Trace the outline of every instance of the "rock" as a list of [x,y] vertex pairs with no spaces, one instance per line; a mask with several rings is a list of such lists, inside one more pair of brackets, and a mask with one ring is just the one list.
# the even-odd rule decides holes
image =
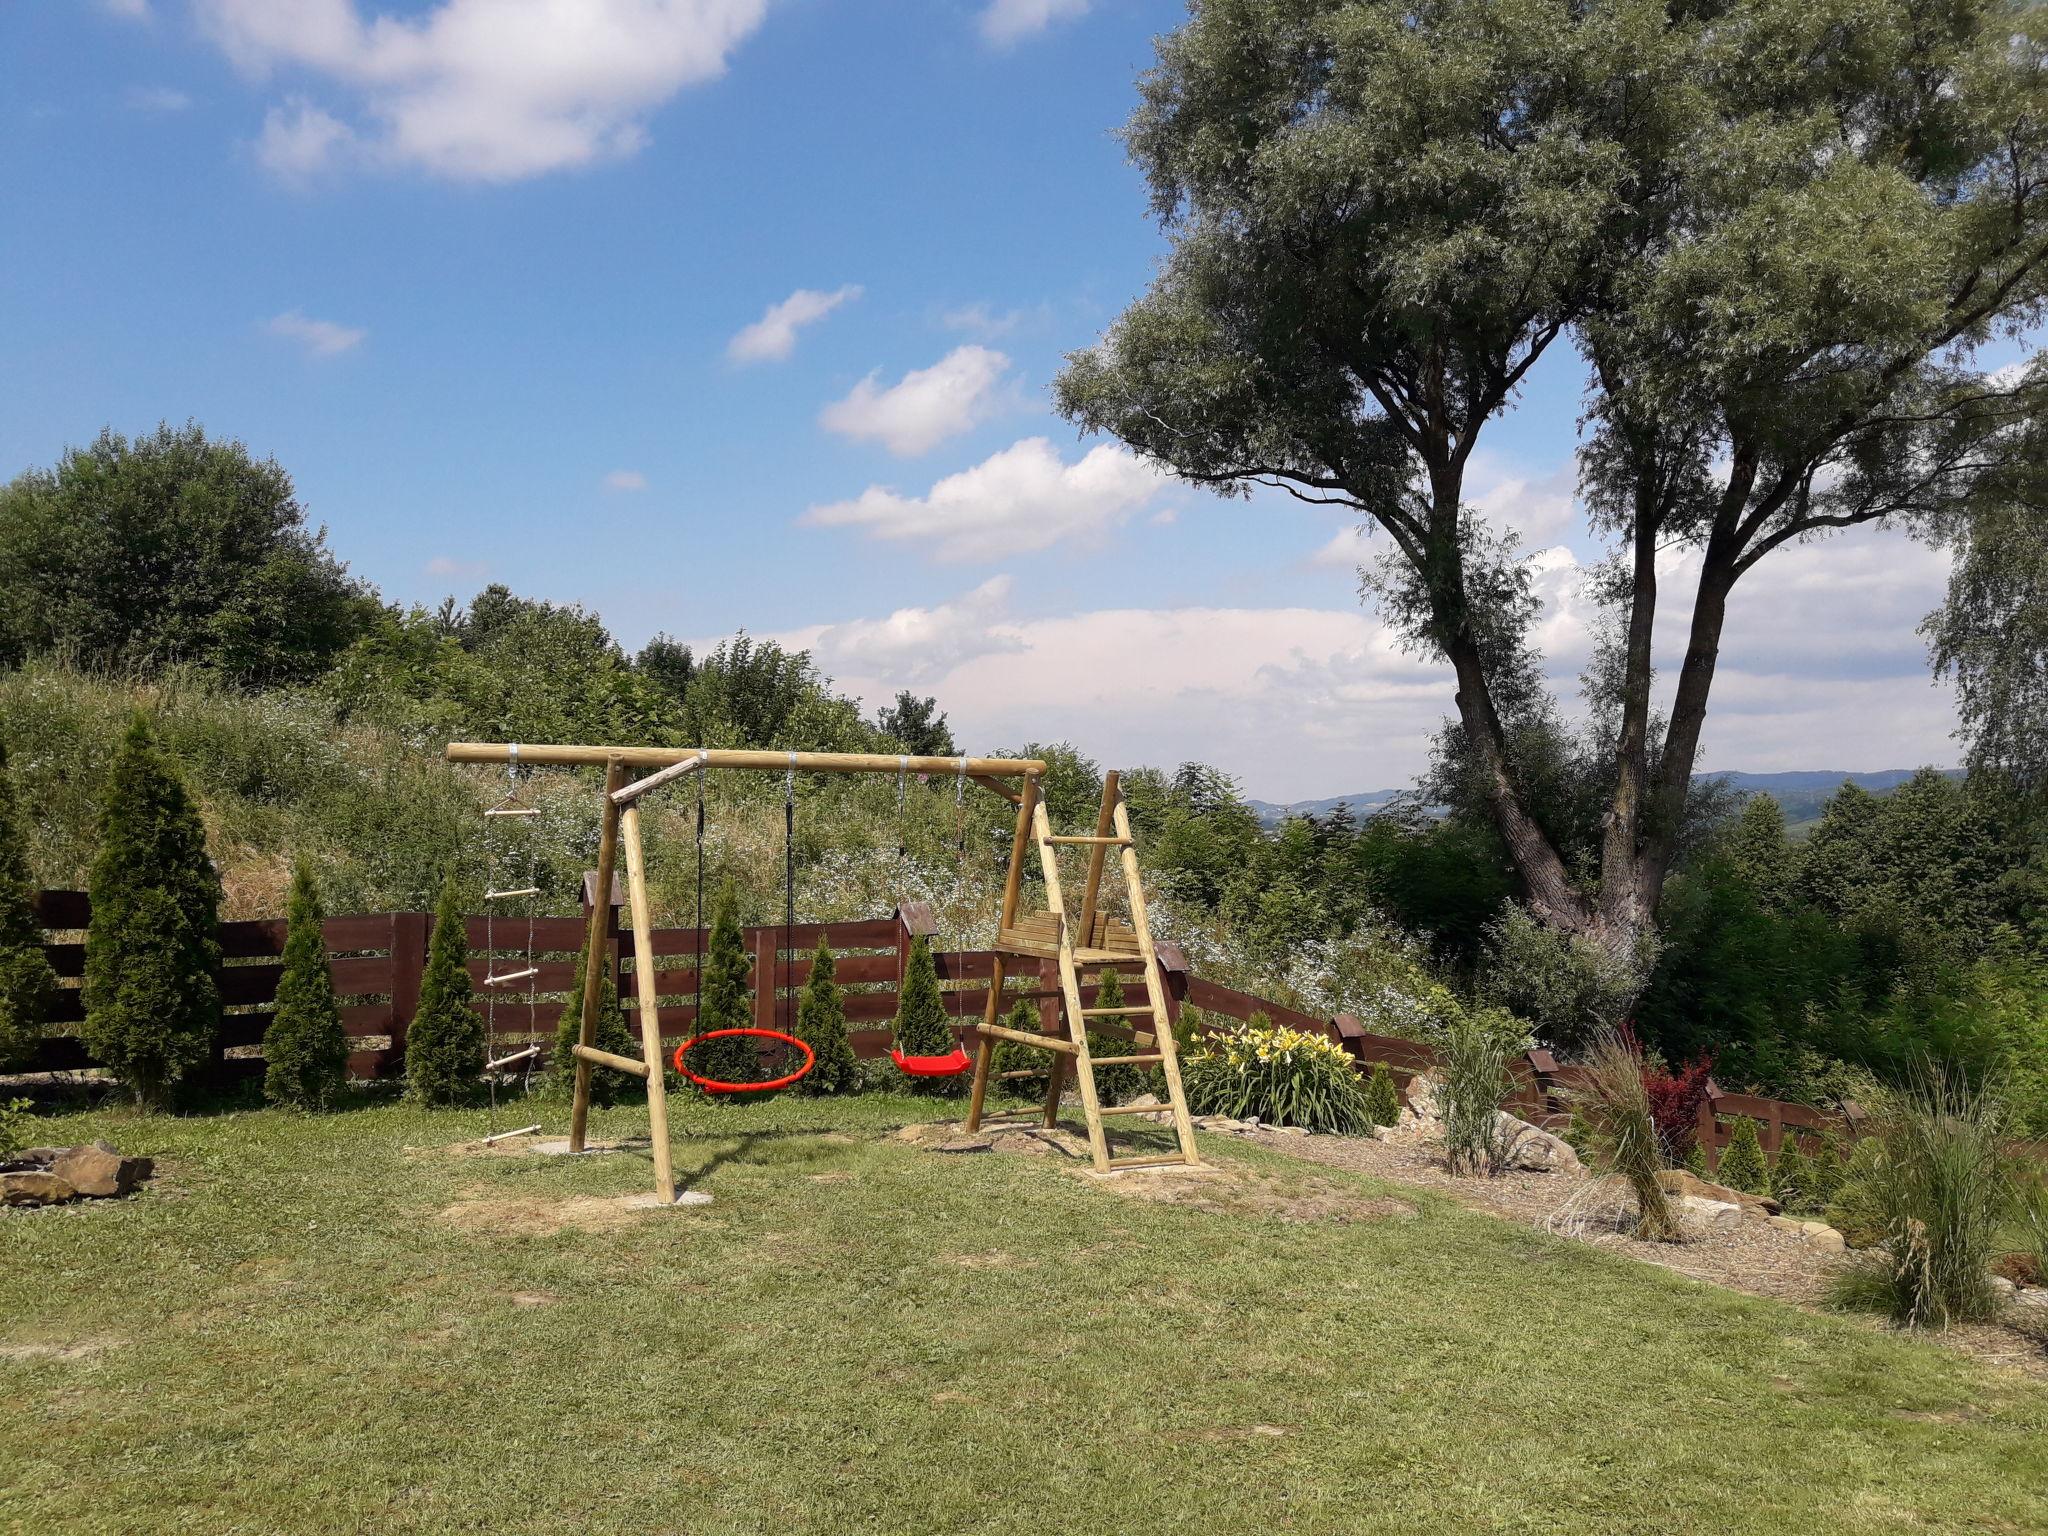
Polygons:
[[1711,1182],[1682,1169],[1660,1171],[1657,1177],[1669,1195],[1690,1197],[1757,1208],[1770,1215],[1782,1215],[1782,1206],[1774,1199],[1738,1191]]
[[1772,1228],[1788,1232],[1803,1233],[1805,1229],[1806,1224],[1796,1219],[1779,1215],[1771,1215],[1764,1218],[1767,1224]]
[[1823,1223],[1807,1223],[1804,1240],[1818,1251],[1832,1254],[1845,1252],[1847,1246],[1845,1237],[1840,1231]]
[[1680,1195],[1675,1202],[1681,1227],[1696,1235],[1732,1231],[1739,1227],[1742,1219],[1741,1206],[1733,1202],[1716,1200],[1690,1195]]
[[124,1197],[154,1170],[152,1159],[124,1156],[103,1141],[69,1148],[51,1164],[51,1172],[71,1185],[80,1195],[92,1198]]
[[1560,1138],[1501,1110],[1496,1117],[1497,1132],[1509,1149],[1507,1167],[1529,1171],[1567,1172],[1579,1170],[1582,1165],[1575,1151]]
[[1418,1073],[1410,1078],[1405,1091],[1407,1106],[1417,1119],[1425,1122],[1438,1120],[1442,1118],[1436,1102],[1435,1082],[1425,1074]]
[[1162,1102],[1156,1095],[1148,1092],[1140,1094],[1126,1101],[1124,1107],[1160,1107]]
[[2018,1289],[2014,1282],[2000,1275],[1991,1275],[1989,1279],[1993,1291],[2003,1301],[2010,1301],[2016,1296]]
[[2048,1309],[2048,1288],[2038,1287],[2021,1288],[2014,1298],[2019,1304],[2036,1308]]
[[1306,1128],[1294,1126],[1279,1126],[1272,1128],[1275,1134],[1290,1136],[1306,1136],[1311,1133]]
[[50,1146],[40,1146],[27,1148],[12,1154],[9,1160],[15,1163],[36,1165],[46,1167],[51,1164],[69,1148]]
[[0,1203],[9,1206],[34,1206],[64,1203],[77,1197],[77,1191],[68,1181],[49,1171],[21,1171],[0,1174]]

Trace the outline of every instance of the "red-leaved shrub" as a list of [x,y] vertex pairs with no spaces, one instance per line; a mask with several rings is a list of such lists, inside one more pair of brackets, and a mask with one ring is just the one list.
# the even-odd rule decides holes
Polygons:
[[1667,1160],[1674,1165],[1681,1164],[1693,1148],[1697,1137],[1699,1110],[1707,1096],[1713,1059],[1704,1053],[1691,1063],[1681,1064],[1676,1071],[1645,1064],[1642,1075],[1660,1145]]

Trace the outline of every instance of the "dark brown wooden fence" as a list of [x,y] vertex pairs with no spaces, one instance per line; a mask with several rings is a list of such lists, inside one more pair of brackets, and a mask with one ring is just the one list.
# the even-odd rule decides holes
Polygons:
[[[743,930],[753,965],[753,1021],[763,1027],[788,1027],[821,935],[834,952],[854,1049],[861,1058],[885,1054],[904,968],[913,940],[937,932],[929,911],[908,903],[888,918]],[[324,924],[332,976],[351,1043],[350,1073],[365,1080],[398,1076],[426,962],[431,913],[402,912],[329,917]],[[554,1035],[587,931],[587,917],[498,917],[465,918],[480,1009],[489,1011],[494,1056]],[[1436,1060],[1426,1043],[1372,1033],[1350,1014],[1325,1019],[1194,976],[1176,946],[1158,945],[1168,1017],[1178,1023],[1184,1006],[1237,1022],[1257,1015],[1338,1041],[1365,1071],[1385,1061],[1401,1086]],[[224,1019],[215,1049],[218,1074],[229,1079],[262,1071],[260,1049],[281,971],[286,925],[282,919],[222,923]],[[1755,1120],[1765,1152],[1774,1159],[1788,1135],[1856,1134],[1855,1116],[1837,1120],[1805,1106],[1712,1089],[1700,1117],[1700,1138],[1714,1167],[1738,1117]],[[698,955],[709,935],[692,928],[659,928],[651,945],[664,1040],[671,1049],[695,1029]],[[60,1029],[83,1019],[78,990],[90,904],[83,891],[45,890],[36,897],[39,920],[51,933],[46,950],[64,988],[53,1020]],[[1577,1074],[1539,1048],[1512,1062],[1515,1087],[1505,1106],[1520,1116],[1554,1128],[1568,1119],[1567,1093]],[[943,993],[963,1043],[985,1006],[994,955],[987,950],[941,950],[934,953]],[[1009,967],[1003,1007],[1022,999],[1035,1005],[1042,1031],[1062,1033],[1056,964],[1048,960]],[[622,896],[612,892],[608,938],[624,1004],[634,1010],[634,942],[620,918]],[[72,1071],[96,1065],[75,1033],[47,1034],[29,1071]],[[526,967],[529,954],[539,973],[493,1003],[484,976]],[[1141,968],[1119,965],[1128,1004],[1148,1002]],[[1130,1029],[1100,1020],[1094,1032],[1128,1038]],[[1097,1000],[1093,980],[1082,989],[1085,1007]],[[582,901],[587,912],[594,882],[586,876]]]

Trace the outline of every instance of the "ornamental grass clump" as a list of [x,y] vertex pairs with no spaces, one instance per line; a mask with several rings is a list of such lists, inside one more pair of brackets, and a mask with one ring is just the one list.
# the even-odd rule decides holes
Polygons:
[[2007,1111],[1996,1085],[1974,1084],[1959,1073],[1928,1063],[1880,1102],[1874,1135],[1859,1147],[1858,1189],[1854,1201],[1880,1222],[1877,1244],[1838,1281],[1833,1298],[1841,1305],[1885,1312],[1899,1325],[1936,1328],[1988,1319],[2000,1309],[1988,1268],[2000,1251],[1999,1236],[2016,1203],[2011,1155],[2001,1146]]
[[1447,1164],[1452,1172],[1496,1175],[1505,1170],[1514,1150],[1512,1123],[1499,1110],[1514,1086],[1508,1066],[1519,1040],[1492,1012],[1457,1008],[1446,1014],[1436,1040],[1435,1101],[1443,1122]]
[[1192,1050],[1182,1064],[1183,1083],[1190,1109],[1196,1114],[1212,1114],[1331,1133],[1360,1134],[1372,1125],[1366,1094],[1352,1059],[1337,1043],[1321,1035],[1274,1025],[1265,1014],[1257,1014],[1239,1029],[1207,1037]]
[[1659,1176],[1666,1166],[1665,1141],[1660,1135],[1653,1097],[1643,1071],[1641,1053],[1631,1038],[1619,1030],[1607,1030],[1593,1036],[1578,1084],[1570,1090],[1575,1116],[1582,1114],[1588,1129],[1593,1163],[1626,1184],[1636,1204],[1635,1235],[1653,1241],[1676,1241],[1680,1234],[1677,1220]]

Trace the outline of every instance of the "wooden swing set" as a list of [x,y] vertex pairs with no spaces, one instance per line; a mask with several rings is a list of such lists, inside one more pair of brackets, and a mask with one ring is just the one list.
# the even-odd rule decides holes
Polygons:
[[[459,763],[606,768],[595,889],[611,890],[620,848],[624,847],[642,1054],[638,1059],[595,1047],[607,931],[607,906],[593,902],[586,946],[569,1143],[572,1153],[584,1150],[593,1066],[611,1067],[646,1083],[657,1199],[674,1200],[649,900],[638,804],[647,793],[692,775],[720,768],[788,773],[806,773],[947,775],[990,791],[1017,808],[984,1018],[974,1029],[978,1039],[965,1131],[993,1121],[1037,1117],[1053,1128],[1071,1069],[1082,1103],[1096,1173],[1170,1165],[1200,1166],[1165,1001],[1166,990],[1150,931],[1131,825],[1116,772],[1106,774],[1096,828],[1089,834],[1055,836],[1039,788],[1047,764],[1033,759],[500,743],[451,743],[445,757]],[[1105,1058],[1114,1067],[1158,1065],[1165,1082],[1176,1152],[1122,1157],[1113,1155],[1105,1123],[1110,1117],[1157,1112],[1162,1106],[1103,1106],[1088,1041],[1088,1021],[1113,1016],[1129,1024],[1136,1053]],[[1056,961],[1065,1035],[1014,1030],[998,1023],[1009,961],[1024,959]],[[984,1115],[996,1046],[1003,1041],[1044,1051],[1052,1056],[1042,1109]],[[1086,1009],[1080,990],[1080,966],[1141,962],[1148,1001],[1141,1005]],[[1068,917],[1057,858],[1064,847],[1086,847],[1089,857],[1078,922]],[[1048,904],[1042,911],[1019,911],[1026,854],[1036,845]],[[1112,848],[1128,894],[1129,920],[1101,910],[1102,882]],[[965,1071],[966,1062],[897,1057],[907,1072]],[[1037,1076],[1028,1068],[1001,1077]]]

